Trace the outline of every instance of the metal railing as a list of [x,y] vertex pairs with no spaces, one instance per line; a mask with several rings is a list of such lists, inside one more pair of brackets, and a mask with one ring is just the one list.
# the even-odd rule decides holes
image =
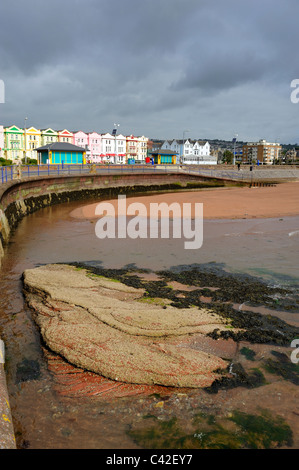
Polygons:
[[[45,165],[0,166],[0,183],[6,183],[13,180],[18,180],[26,178],[30,178],[48,176],[64,176],[87,175],[107,175],[111,174],[116,175],[128,174],[163,173],[179,172],[190,175],[238,181],[247,181],[258,176],[264,174],[263,167],[255,167],[251,172],[249,166],[243,167],[239,171],[236,167],[226,168],[218,166],[216,167],[207,166],[207,168],[188,165],[158,165],[136,164],[132,165],[124,164],[111,165],[79,164],[64,164],[60,165],[49,164]],[[299,168],[289,168],[288,170],[298,177],[295,173],[299,173]],[[281,169],[282,173],[286,173],[287,168]]]
[[1,166],[1,177],[0,182],[3,183],[13,179],[14,172],[13,171],[13,167],[11,166]]
[[135,173],[135,174],[177,171],[179,166],[175,165],[132,165],[123,165],[119,164],[115,165],[104,165],[82,164],[66,164],[60,165],[48,164],[46,165],[25,165],[19,166],[15,165],[11,166],[0,166],[0,183],[6,183],[12,180],[17,180],[26,178],[30,178],[46,176],[67,176],[101,174],[128,174]]

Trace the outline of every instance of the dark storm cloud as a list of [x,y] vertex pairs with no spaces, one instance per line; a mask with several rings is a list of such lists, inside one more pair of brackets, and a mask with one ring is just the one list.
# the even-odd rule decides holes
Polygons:
[[262,127],[269,133],[263,137],[271,139],[280,130],[280,138],[297,140],[295,122],[299,108],[289,103],[290,83],[293,78],[299,78],[296,47],[298,40],[297,22],[299,6],[295,0],[281,2],[249,0],[112,0],[2,0],[0,14],[0,77],[6,84],[6,103],[0,107],[0,122],[22,125],[24,116],[30,115],[31,126],[61,128],[108,131],[116,120],[121,120],[122,132],[169,138],[180,137],[182,129],[193,128],[194,136],[227,138],[237,129],[247,139],[260,137]]
[[297,72],[297,66],[294,55],[295,50],[294,46],[298,40],[298,31],[296,25],[299,6],[293,1],[285,2],[279,7],[271,1],[248,1],[227,1],[218,3],[216,18],[211,14],[211,10],[203,9],[199,15],[204,26],[200,34],[196,37],[191,35],[189,44],[185,51],[186,66],[180,79],[172,86],[176,89],[189,88],[196,88],[210,93],[252,82],[267,80],[271,81],[274,77],[278,80],[284,80],[287,74]]

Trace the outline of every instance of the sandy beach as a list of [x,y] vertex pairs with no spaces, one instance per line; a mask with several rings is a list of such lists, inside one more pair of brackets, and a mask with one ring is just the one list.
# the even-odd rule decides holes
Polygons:
[[[149,203],[165,203],[170,204],[177,201],[181,206],[185,203],[191,203],[194,216],[194,203],[203,203],[203,215],[205,219],[233,219],[270,218],[286,216],[294,216],[299,214],[299,181],[279,184],[275,186],[263,187],[245,187],[223,188],[159,194],[135,197],[132,199],[127,198],[127,206],[133,202],[143,203],[149,212]],[[95,214],[95,210],[99,202],[86,205],[72,211],[70,216],[81,219],[90,219],[100,217]],[[110,201],[114,206],[116,215],[125,215],[122,213],[118,213],[118,202],[116,198]]]

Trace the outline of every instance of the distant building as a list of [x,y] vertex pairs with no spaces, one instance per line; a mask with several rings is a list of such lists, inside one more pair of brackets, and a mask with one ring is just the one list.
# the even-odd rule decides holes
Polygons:
[[163,142],[161,141],[155,140],[150,141],[152,142],[151,149],[154,151],[161,149],[163,145]]
[[58,141],[58,132],[50,128],[46,128],[48,129],[41,129],[41,144],[42,146],[50,144]]
[[176,154],[176,164],[217,164],[217,157],[210,155],[210,146],[209,142],[194,141],[188,139],[186,140],[166,140],[163,142],[154,142],[152,150],[154,151],[163,150],[170,150]]
[[14,161],[21,160],[24,156],[24,131],[18,127],[14,125],[8,127],[4,127],[4,158],[10,160]]
[[169,141],[167,140],[165,141],[164,141],[161,147],[162,149],[166,149],[171,150],[175,152],[177,156],[176,157],[176,163],[179,164],[180,162],[181,146],[181,142],[176,140]]
[[272,164],[276,161],[280,159],[280,156],[282,148],[279,143],[270,143],[265,140],[261,140],[258,142],[252,142],[247,144],[243,146],[242,162],[246,164],[250,164],[254,163],[267,165]]
[[286,151],[284,155],[281,155],[281,162],[284,163],[288,163],[292,164],[296,162],[297,161],[299,156],[298,153],[299,153],[297,149],[296,151],[296,148],[293,148]]
[[115,138],[112,134],[108,133],[101,135],[101,157],[103,162],[106,163],[114,163],[115,149]]
[[88,133],[88,145],[90,152],[90,162],[93,163],[100,163],[102,162],[101,153],[101,135],[96,132],[90,132],[92,133]]
[[153,141],[149,139],[148,138],[147,145],[147,152],[146,163],[149,163],[150,161],[151,152],[153,149]]
[[33,127],[29,127],[31,128],[25,129],[26,138],[25,136],[25,157],[32,159],[37,159],[36,149],[41,146],[41,131]]
[[199,165],[208,164],[217,164],[217,157],[210,155],[210,146],[209,142],[204,142],[187,140],[182,144],[181,161],[182,164],[190,164],[194,165],[201,164]]
[[125,164],[126,162],[127,155],[126,154],[126,136],[125,136],[121,134],[115,136],[115,144],[116,148],[115,163],[118,164]]
[[137,147],[137,154],[136,161],[139,163],[145,163],[147,156],[147,150],[148,146],[147,144],[149,139],[148,138],[144,136],[140,136],[139,138],[138,136]]
[[138,149],[138,138],[135,136],[131,134],[130,136],[127,136],[126,141],[126,149],[127,161],[131,160],[132,161],[136,161],[137,163]]
[[81,147],[84,148],[87,146],[88,146],[88,134],[82,131],[75,131],[77,132],[73,132],[73,144]]
[[59,130],[58,133],[58,140],[59,142],[63,142],[72,144],[73,142],[73,133],[69,131],[66,129],[62,130]]
[[84,150],[85,148],[86,155],[86,159],[89,163],[90,159],[90,155],[89,142],[88,134],[82,131],[75,131],[77,132],[73,132],[73,144],[83,148]]
[[179,154],[180,152],[181,145],[179,141],[175,140],[169,141],[170,140],[165,140],[160,148],[167,149],[174,151]]

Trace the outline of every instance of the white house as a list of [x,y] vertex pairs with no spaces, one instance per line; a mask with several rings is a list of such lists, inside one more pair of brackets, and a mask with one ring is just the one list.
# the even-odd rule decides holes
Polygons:
[[180,153],[180,143],[175,140],[171,141],[167,141],[167,140],[162,144],[162,148],[165,149],[167,149],[172,150],[178,153]]
[[4,128],[1,124],[0,127],[0,157],[4,158]]
[[114,163],[114,158],[112,158],[114,153],[115,137],[110,134],[111,133],[101,134],[101,155],[104,163]]
[[181,158],[181,164],[190,164],[194,165],[198,164],[201,165],[206,164],[210,165],[213,164],[217,164],[217,158],[210,155],[210,146],[209,142],[203,142],[197,141],[193,142],[190,140],[186,140],[183,146]]
[[126,162],[126,136],[119,134],[114,137],[114,143],[115,163],[117,164],[125,164]]
[[104,162],[106,163],[125,164],[126,162],[126,137],[123,135],[113,135],[109,133],[101,134],[101,155]]
[[183,141],[182,149],[181,162],[184,163],[185,163],[185,159],[187,161],[192,154],[193,156],[193,145],[191,141],[187,139],[184,143]]

